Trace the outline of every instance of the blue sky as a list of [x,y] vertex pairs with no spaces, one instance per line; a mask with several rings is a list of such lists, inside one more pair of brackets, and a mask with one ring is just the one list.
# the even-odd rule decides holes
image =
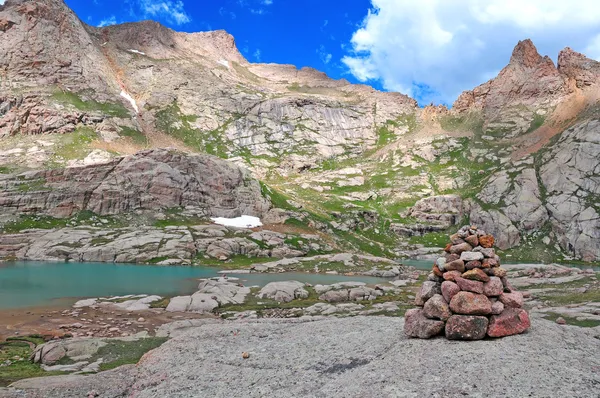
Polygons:
[[[358,82],[341,60],[347,52],[344,48],[349,48],[352,34],[357,30],[371,5],[370,0],[305,0],[301,1],[279,0],[215,0],[185,1],[183,8],[189,20],[183,17],[174,18],[167,12],[149,12],[144,9],[144,2],[113,0],[66,0],[67,4],[73,9],[83,21],[91,25],[97,26],[103,23],[126,22],[148,19],[156,20],[176,30],[189,32],[222,29],[232,34],[240,51],[250,62],[270,62],[312,67],[325,72],[332,78],[345,78],[353,82]],[[372,84],[381,89],[381,85],[374,81]],[[176,6],[178,1],[172,1],[171,5]]]
[[371,85],[375,88],[405,93],[418,100],[421,105],[432,102],[450,105],[462,91],[471,89],[495,76],[508,63],[512,50],[519,40],[531,38],[542,55],[549,55],[555,62],[559,51],[568,46],[595,59],[600,59],[600,3],[596,0],[578,0],[574,3],[542,0],[199,0],[65,0],[82,20],[94,26],[151,19],[156,20],[176,30],[188,32],[223,29],[234,35],[240,52],[251,62],[271,62],[314,67],[337,79],[342,78]]

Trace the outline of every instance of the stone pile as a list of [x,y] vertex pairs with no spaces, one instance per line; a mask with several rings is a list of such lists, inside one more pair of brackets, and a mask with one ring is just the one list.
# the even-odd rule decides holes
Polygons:
[[529,315],[522,307],[523,295],[512,287],[507,278],[507,271],[500,267],[500,259],[494,249],[494,237],[473,226],[463,226],[458,232],[450,237],[451,242],[446,246],[444,256],[437,259],[428,278],[421,287],[415,298],[415,304],[422,307],[408,310],[405,315],[405,334],[410,337],[429,338],[445,332],[446,338],[453,340],[477,340],[486,337],[502,337],[522,333],[530,327]]

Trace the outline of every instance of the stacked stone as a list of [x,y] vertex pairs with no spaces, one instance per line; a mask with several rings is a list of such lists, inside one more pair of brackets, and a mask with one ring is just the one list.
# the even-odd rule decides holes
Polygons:
[[500,267],[500,259],[493,247],[495,238],[474,226],[463,226],[458,232],[450,237],[451,243],[446,246],[444,256],[437,259],[428,280],[424,282],[416,296],[415,304],[421,307],[407,311],[405,315],[405,334],[410,337],[429,338],[445,332],[446,338],[453,340],[477,340],[486,337],[502,337],[522,333],[530,327],[529,315],[522,307],[523,295],[512,287],[507,278],[507,271]]

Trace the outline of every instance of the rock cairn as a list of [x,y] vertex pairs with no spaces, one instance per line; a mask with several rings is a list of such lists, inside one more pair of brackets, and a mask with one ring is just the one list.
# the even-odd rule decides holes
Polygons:
[[405,315],[405,334],[410,337],[431,338],[443,332],[448,340],[475,340],[482,339],[486,336],[497,338],[522,333],[530,327],[529,315],[522,307],[523,295],[512,287],[507,278],[507,271],[500,267],[500,259],[494,249],[494,237],[473,226],[463,226],[458,232],[450,237],[451,242],[446,246],[444,256],[437,259],[428,280],[424,282],[416,296],[415,304],[422,308],[409,309]]

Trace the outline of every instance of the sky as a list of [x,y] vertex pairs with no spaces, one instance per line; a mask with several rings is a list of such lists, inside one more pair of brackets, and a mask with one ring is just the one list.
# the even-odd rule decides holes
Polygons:
[[552,0],[140,0],[65,0],[84,22],[96,26],[150,19],[156,20],[175,30],[190,32],[223,29],[232,34],[240,51],[251,62],[292,64],[298,67],[309,66],[325,72],[332,78],[367,84],[381,90],[398,91],[413,96],[422,106],[430,103],[450,105],[462,91],[471,89],[495,76],[508,63],[512,50],[519,40],[531,38],[541,54],[550,56],[555,62],[559,51],[568,46],[595,59],[600,59],[600,3],[596,0],[573,0],[569,2]]

